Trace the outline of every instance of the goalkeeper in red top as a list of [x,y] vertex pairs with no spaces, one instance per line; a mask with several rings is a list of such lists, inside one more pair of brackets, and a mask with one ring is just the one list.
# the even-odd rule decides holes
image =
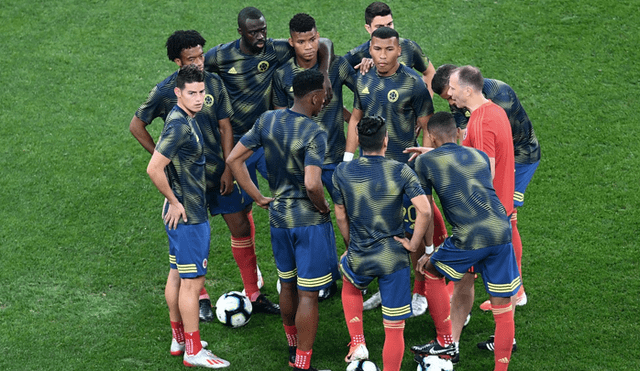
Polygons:
[[[441,279],[445,277],[456,282],[469,275],[473,285],[473,276],[466,272],[472,267],[482,276],[486,290],[490,296],[495,323],[495,371],[506,371],[510,361],[514,330],[514,321],[511,301],[520,287],[520,278],[511,241],[511,231],[508,213],[492,183],[495,161],[483,152],[476,149],[456,145],[457,130],[453,116],[446,112],[438,112],[428,122],[428,134],[435,148],[417,158],[415,168],[427,196],[431,200],[432,188],[438,194],[445,217],[452,226],[452,233],[432,256],[424,255],[419,261],[417,266],[429,279]],[[412,347],[417,354],[445,356],[458,358],[459,336],[449,344],[442,344],[440,340]],[[469,72],[474,77],[479,71],[470,68],[460,71],[464,80]],[[477,107],[469,102],[477,114],[493,107]],[[452,307],[456,305],[458,291],[454,291]],[[482,123],[475,122],[472,115],[471,128]],[[466,309],[461,314],[469,313]]]

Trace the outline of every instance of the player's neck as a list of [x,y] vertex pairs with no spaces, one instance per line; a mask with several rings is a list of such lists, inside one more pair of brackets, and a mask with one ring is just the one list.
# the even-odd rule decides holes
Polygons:
[[313,67],[317,64],[317,56],[315,57],[310,61],[305,60],[297,56],[296,57],[296,64],[300,67],[305,69],[309,69]]
[[472,113],[486,103],[490,101],[481,94],[480,94],[470,99],[468,104],[467,105],[467,109]]
[[300,103],[296,102],[295,101],[293,105],[290,109],[291,111],[304,115],[308,117],[312,117],[312,108]]
[[185,107],[179,100],[177,103],[177,104],[188,116],[192,118],[195,116],[196,112],[194,112]]

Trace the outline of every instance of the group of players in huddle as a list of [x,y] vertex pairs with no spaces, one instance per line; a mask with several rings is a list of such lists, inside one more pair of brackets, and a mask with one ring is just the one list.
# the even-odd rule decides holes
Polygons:
[[[480,273],[491,299],[480,307],[493,312],[496,324],[494,335],[477,346],[494,352],[495,370],[507,370],[515,346],[514,307],[527,303],[520,276],[522,247],[517,229],[516,207],[523,205],[525,190],[540,161],[540,149],[530,121],[511,87],[499,80],[485,79],[476,67],[444,65],[436,70],[415,42],[402,38],[394,29],[392,12],[384,2],[373,2],[365,11],[365,27],[372,38],[343,56],[333,56],[331,40],[320,38],[314,18],[301,12],[291,18],[289,40],[269,39],[264,15],[253,6],[241,10],[238,16],[239,39],[204,51],[205,39],[196,31],[175,31],[166,42],[167,55],[180,69],[156,86],[131,120],[130,131],[152,155],[146,172],[165,198],[162,213],[169,242],[170,269],[165,290],[172,330],[171,355],[183,355],[184,365],[222,369],[230,363],[214,355],[200,338],[199,320],[212,320],[211,302],[204,286],[211,235],[208,216],[221,214],[230,231],[232,252],[254,311],[281,315],[289,348],[288,362],[296,370],[315,370],[310,364],[318,322],[318,293],[335,291],[337,279],[342,279],[342,303],[351,342],[345,362],[369,358],[363,330],[363,290],[377,277],[380,291],[368,300],[367,308],[381,302],[385,337],[382,357],[384,371],[399,370],[403,356],[405,319],[428,309],[438,333],[433,341],[410,348],[418,355],[436,355],[458,362],[460,334],[474,302],[474,275]],[[263,283],[255,256],[255,227],[251,211],[253,202],[269,211],[271,242],[281,287],[279,305],[271,302],[259,291]],[[326,188],[333,202],[337,225],[345,242],[346,252],[338,259]],[[166,123],[156,144],[145,127],[159,116]],[[451,112],[434,112],[432,97],[434,93],[449,101]],[[342,85],[355,93],[352,112],[343,107]],[[268,181],[271,197],[260,194],[256,171]],[[448,237],[444,220],[432,196],[434,189],[453,232]],[[416,145],[422,131],[422,147]]]

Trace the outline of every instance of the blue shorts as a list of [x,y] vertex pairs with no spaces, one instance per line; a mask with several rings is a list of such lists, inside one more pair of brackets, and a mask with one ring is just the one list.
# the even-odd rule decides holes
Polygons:
[[210,245],[210,226],[208,221],[203,223],[191,225],[187,224],[178,224],[177,229],[170,229],[165,224],[165,229],[167,233],[169,241],[169,252],[170,268],[178,270],[180,278],[194,278],[206,275],[207,270]]
[[335,191],[333,185],[332,177],[336,167],[337,167],[338,163],[328,164],[322,166],[322,172],[321,179],[332,200],[334,200],[334,193]]
[[331,222],[310,226],[290,228],[277,228],[271,227],[271,238],[272,248],[279,277],[284,282],[293,282],[297,280],[298,289],[305,291],[318,291],[329,287],[331,283],[339,278],[338,261],[334,231]]
[[515,180],[514,203],[514,207],[521,207],[524,203],[524,195],[526,190],[540,162],[540,160],[532,164],[523,164],[515,163]]
[[520,278],[512,243],[486,247],[475,250],[464,250],[456,248],[451,241],[449,236],[445,241],[429,259],[439,272],[449,279],[455,281],[459,281],[472,266],[475,272],[482,274],[485,289],[492,297],[509,297],[516,294],[521,284]]
[[[410,317],[412,313],[411,302],[411,280],[410,275],[411,267],[406,267],[391,274],[378,276],[379,287],[382,303],[382,310],[383,318],[389,320],[402,320]],[[346,279],[359,289],[364,289],[377,277],[356,275],[348,265],[346,256],[340,261],[340,269],[343,275],[343,279]]]
[[[234,189],[229,195],[223,196],[217,192],[207,195],[210,214],[213,216],[220,214],[232,214],[244,210],[253,203],[253,199],[234,181]],[[260,148],[250,156],[245,162],[251,178],[254,184],[259,188],[256,170],[266,177],[266,167],[263,148]]]
[[404,228],[405,232],[413,234],[415,226],[416,215],[417,215],[415,208],[409,197],[405,193],[403,196],[403,208]]

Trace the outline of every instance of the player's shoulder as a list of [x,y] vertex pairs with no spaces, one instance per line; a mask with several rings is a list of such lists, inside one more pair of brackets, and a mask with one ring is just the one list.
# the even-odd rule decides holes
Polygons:
[[[407,79],[411,79],[414,84],[419,88],[424,86],[426,90],[426,86],[422,80],[422,76],[418,74],[415,70],[405,65],[401,64],[400,63],[400,67],[398,69],[398,74],[406,76]],[[418,83],[420,82],[421,84]]]
[[414,41],[409,39],[404,38],[400,38],[399,43],[402,49],[408,48],[412,50],[418,51],[422,54],[422,49],[417,42]]
[[220,84],[223,82],[222,81],[218,74],[209,72],[208,71],[204,71],[204,78],[206,83],[211,83]]

